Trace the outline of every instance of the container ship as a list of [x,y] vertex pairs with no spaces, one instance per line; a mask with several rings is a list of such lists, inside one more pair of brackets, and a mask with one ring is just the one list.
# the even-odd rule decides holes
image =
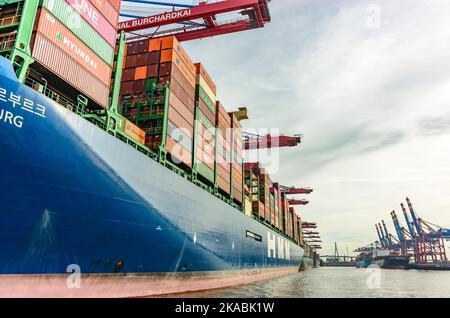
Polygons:
[[136,297],[192,291],[249,283],[298,271],[304,252],[301,221],[277,183],[273,182],[260,163],[243,163],[242,120],[246,115],[245,108],[231,113],[216,97],[217,87],[203,64],[193,62],[174,36],[127,41],[124,33],[118,33],[120,0],[79,1],[65,0],[0,0],[0,196],[1,204],[0,297]]
[[372,263],[376,264],[382,268],[387,269],[407,269],[410,261],[410,256],[401,254],[397,252],[391,250],[381,249],[374,249],[372,257]]

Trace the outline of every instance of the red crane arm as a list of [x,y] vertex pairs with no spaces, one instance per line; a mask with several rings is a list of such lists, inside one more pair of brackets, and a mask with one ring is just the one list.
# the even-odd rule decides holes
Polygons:
[[321,237],[318,235],[303,235],[304,238],[312,239],[316,239],[317,237],[317,239]]
[[247,9],[250,9],[254,11],[256,27],[263,27],[265,22],[270,21],[270,16],[267,9],[267,0],[228,0],[209,4],[202,2],[196,7],[173,11],[141,18],[133,19],[119,23],[119,30],[129,32],[157,27],[165,25],[199,19],[204,19],[207,21],[212,21],[214,16],[225,13],[230,12]]
[[292,199],[294,200],[288,200],[289,205],[305,205],[309,203],[309,201],[305,200],[298,200]]
[[262,149],[269,148],[290,147],[294,147],[301,143],[301,135],[287,136],[282,136],[274,137],[269,135],[262,137],[253,139],[246,137],[244,140],[244,149]]
[[302,228],[305,229],[313,229],[317,228],[317,227],[316,223],[310,222],[302,222]]
[[296,194],[309,194],[313,192],[313,189],[307,188],[302,188],[290,187],[282,186],[282,192],[283,192],[289,195]]
[[[191,30],[187,29],[180,29],[180,32],[174,33],[178,41],[182,42],[187,41],[210,37],[218,36],[248,30],[253,28],[252,21],[238,21],[221,25],[217,25],[217,26]],[[161,36],[168,35],[163,32],[157,33],[155,37],[159,37]],[[171,31],[176,31],[175,29]]]

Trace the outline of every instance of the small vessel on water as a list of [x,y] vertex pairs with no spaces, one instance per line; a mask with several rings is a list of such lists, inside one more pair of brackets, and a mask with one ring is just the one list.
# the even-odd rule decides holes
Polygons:
[[407,269],[410,261],[410,256],[405,254],[401,254],[395,251],[386,249],[374,249],[373,251],[372,262],[385,269]]

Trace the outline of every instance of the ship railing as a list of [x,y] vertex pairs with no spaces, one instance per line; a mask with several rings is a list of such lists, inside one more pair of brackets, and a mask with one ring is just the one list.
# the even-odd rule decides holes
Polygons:
[[11,51],[14,47],[15,42],[16,38],[16,32],[12,32],[0,36],[0,52]]
[[0,28],[7,27],[15,25],[18,25],[20,21],[21,15],[13,15],[15,16],[10,16],[2,18],[0,18]]
[[76,109],[76,105],[67,99],[51,89],[47,87],[41,83],[31,78],[26,78],[25,82],[25,86],[26,85],[39,92],[59,104],[72,111]]

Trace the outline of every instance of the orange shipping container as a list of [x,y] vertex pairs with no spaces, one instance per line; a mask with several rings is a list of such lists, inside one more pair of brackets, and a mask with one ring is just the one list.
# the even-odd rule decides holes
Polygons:
[[196,75],[196,68],[194,64],[185,50],[184,50],[175,36],[171,36],[167,37],[161,38],[162,45],[161,43],[162,50],[169,49],[174,49],[183,62],[186,64],[192,74]]
[[133,138],[139,142],[143,144],[145,143],[145,132],[137,126],[128,120],[125,120],[125,126],[124,131],[126,134],[127,135]]
[[134,80],[139,80],[146,79],[147,77],[147,67],[145,66],[140,66],[142,67],[137,67],[135,70]]
[[228,194],[230,193],[230,183],[223,179],[224,178],[219,177],[217,180],[218,187],[223,191]]
[[172,65],[174,65],[179,69],[183,76],[189,83],[193,88],[195,88],[196,82],[196,78],[195,76],[190,70],[186,63],[182,61],[178,54],[172,49],[168,49],[166,50],[162,50],[161,52],[160,61],[161,63],[172,62]]
[[39,16],[39,21],[36,28],[37,32],[43,35],[64,52],[69,55],[94,76],[98,78],[103,83],[110,86],[112,70],[110,66],[99,57],[51,14],[46,9],[41,9]]
[[151,52],[156,51],[160,51],[161,49],[162,42],[161,39],[151,39],[149,42],[149,46],[148,50]]

